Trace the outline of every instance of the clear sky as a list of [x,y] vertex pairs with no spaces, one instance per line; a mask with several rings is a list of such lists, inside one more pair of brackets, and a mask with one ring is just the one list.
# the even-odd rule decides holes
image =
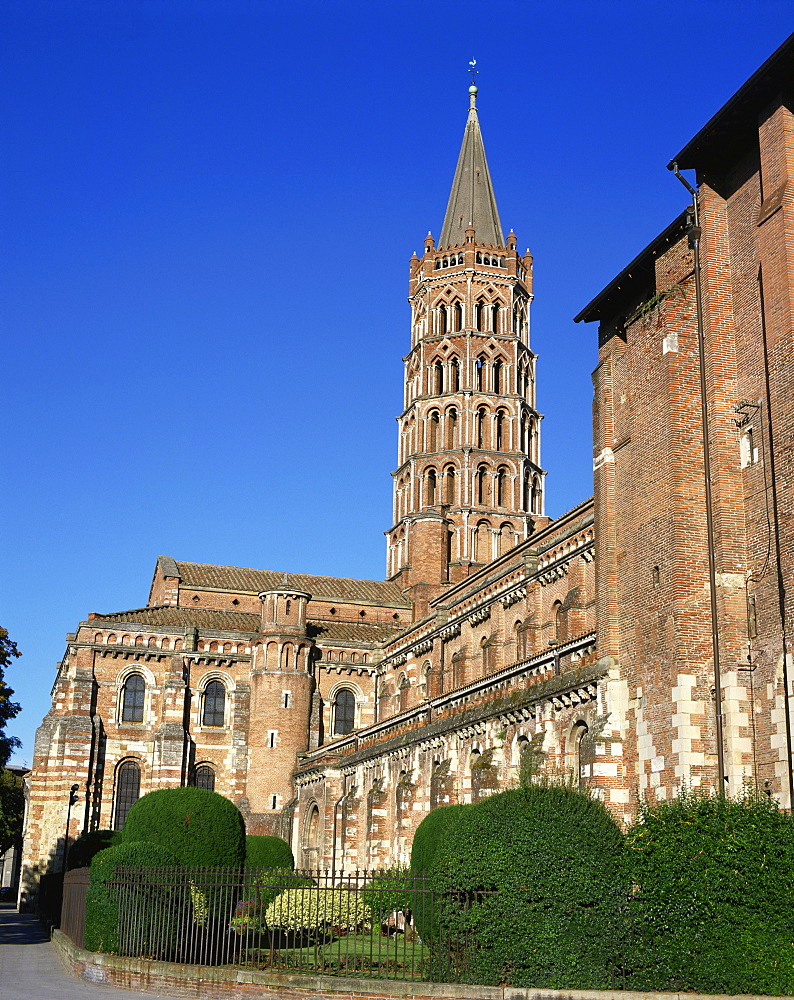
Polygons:
[[0,12],[2,251],[3,528],[0,619],[25,654],[6,675],[24,709],[9,729],[25,742],[16,761],[31,762],[34,730],[45,713],[64,638],[88,614],[144,606],[157,555],[297,572],[383,578],[404,355],[408,351],[407,261],[429,230],[439,233],[466,116],[469,59],[477,59],[480,118],[503,226],[536,255],[531,345],[540,356],[538,382],[548,513],[556,516],[590,495],[592,486],[590,406],[597,331],[571,318],[686,205],[686,192],[665,169],[667,162],[794,29],[791,0],[618,0],[373,2],[202,0],[4,0]]

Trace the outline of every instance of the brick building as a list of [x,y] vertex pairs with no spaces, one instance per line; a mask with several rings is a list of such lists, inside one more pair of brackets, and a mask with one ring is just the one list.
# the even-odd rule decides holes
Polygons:
[[84,620],[69,639],[35,748],[24,862],[29,886],[57,857],[71,783],[81,783],[71,831],[122,825],[132,801],[152,788],[192,783],[214,788],[240,805],[250,832],[277,832],[291,841],[298,865],[348,868],[407,859],[415,826],[438,803],[471,801],[512,784],[530,767],[578,778],[626,822],[634,815],[638,793],[670,798],[682,786],[754,783],[791,805],[788,628],[794,597],[789,581],[794,543],[794,354],[792,340],[794,297],[794,35],[676,157],[677,169],[697,170],[696,210],[682,213],[576,319],[599,322],[600,359],[594,377],[595,496],[552,522],[544,514],[535,357],[528,342],[533,261],[501,227],[478,121],[475,87],[439,244],[428,235],[422,257],[410,261],[411,327],[385,582],[310,576],[158,559],[146,607]]

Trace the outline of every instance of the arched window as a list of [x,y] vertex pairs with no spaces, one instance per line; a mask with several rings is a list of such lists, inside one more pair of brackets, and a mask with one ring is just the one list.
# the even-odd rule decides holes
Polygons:
[[507,552],[513,545],[513,532],[512,525],[505,523],[501,525],[499,533],[499,554],[501,555]]
[[485,391],[486,387],[486,376],[485,359],[481,356],[476,359],[475,365],[476,369],[476,389],[480,391]]
[[478,467],[476,474],[476,501],[478,505],[483,506],[487,505],[490,499],[489,490],[489,483],[488,472],[485,466],[483,465]]
[[455,448],[457,425],[457,410],[453,408],[446,412],[445,417],[445,448],[449,450]]
[[442,394],[444,390],[444,381],[443,376],[444,374],[442,361],[438,360],[434,366],[434,394]]
[[495,484],[496,490],[496,506],[501,507],[506,506],[506,489],[507,477],[505,467],[500,467],[497,471]]
[[491,672],[493,665],[493,647],[489,637],[483,637],[480,644],[481,650],[481,662],[483,675],[486,676]]
[[140,674],[134,673],[129,676],[124,683],[122,694],[122,722],[141,723],[143,719],[145,692],[145,680]]
[[439,311],[439,333],[443,335],[448,332],[447,319],[447,305],[441,305]]
[[123,829],[129,810],[139,797],[140,793],[140,768],[137,762],[132,760],[128,760],[121,763],[116,772],[114,817],[113,826],[115,830]]
[[218,681],[212,681],[205,687],[202,710],[202,725],[209,727],[223,727],[225,720],[225,689],[222,683]]
[[586,746],[584,739],[589,731],[587,723],[581,719],[575,726],[571,735],[575,757],[576,777],[580,788],[586,788],[588,783],[588,774],[589,768],[587,759]]
[[[492,367],[492,386],[493,392],[497,394],[501,392],[501,377],[502,363],[501,359],[498,358],[494,360]],[[494,306],[494,315],[496,315],[496,306]]]
[[453,309],[453,330],[456,332],[462,330],[463,326],[463,314],[461,302],[455,301]]
[[[450,392],[457,392],[460,387],[460,365],[457,357],[452,357],[450,364]],[[458,309],[461,309],[458,304]]]
[[566,641],[567,637],[567,621],[565,612],[562,603],[558,601],[553,605],[553,621],[555,632],[555,639],[558,643]]
[[439,425],[439,415],[438,411],[433,411],[429,416],[427,424],[427,451],[432,452],[438,451]]
[[480,563],[485,563],[490,561],[491,557],[491,551],[490,544],[491,538],[490,525],[485,520],[477,524],[474,535],[474,561]]
[[193,785],[197,788],[202,788],[211,791],[215,791],[215,773],[213,768],[207,764],[202,764],[195,768]]
[[427,506],[434,506],[437,502],[437,477],[435,469],[431,469],[427,471],[426,486],[426,498]]
[[455,490],[455,472],[454,467],[448,466],[445,471],[444,476],[444,502],[450,505],[454,505],[456,501]]
[[541,490],[540,479],[535,476],[532,486],[532,496],[531,511],[532,513],[541,514],[542,510]]
[[487,416],[487,410],[483,407],[479,407],[475,415],[475,447],[482,449],[486,447],[486,437],[485,428]]
[[333,705],[333,735],[345,735],[352,732],[355,727],[355,696],[349,689],[339,689],[335,697]]
[[495,446],[496,450],[504,450],[505,418],[505,413],[501,410],[497,410],[495,417],[494,433],[495,439]]

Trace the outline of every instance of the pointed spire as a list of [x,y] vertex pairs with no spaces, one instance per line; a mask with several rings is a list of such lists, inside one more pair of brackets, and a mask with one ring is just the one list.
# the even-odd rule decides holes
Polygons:
[[462,144],[439,242],[439,248],[462,244],[465,240],[465,231],[468,226],[474,226],[476,243],[504,247],[504,239],[485,153],[476,107],[477,86],[473,84],[469,87],[470,107]]

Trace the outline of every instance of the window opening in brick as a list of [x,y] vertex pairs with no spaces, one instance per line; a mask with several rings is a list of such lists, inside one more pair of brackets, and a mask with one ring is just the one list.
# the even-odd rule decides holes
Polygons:
[[143,716],[145,692],[145,680],[140,674],[132,674],[125,680],[122,696],[122,722],[139,723],[143,721]]
[[139,797],[140,793],[140,767],[135,761],[124,761],[119,767],[116,773],[116,786],[114,824],[114,829],[119,830],[123,829],[129,810]]
[[211,791],[215,791],[215,773],[212,767],[206,764],[198,766],[195,771],[194,779],[193,783],[195,787],[205,789]]
[[347,689],[341,689],[336,695],[334,702],[334,722],[333,731],[334,735],[345,735],[349,733],[354,729],[355,723],[355,698],[352,692]]
[[224,726],[225,710],[225,687],[218,681],[211,681],[207,686],[204,693],[202,719],[202,725],[209,727],[220,727]]

